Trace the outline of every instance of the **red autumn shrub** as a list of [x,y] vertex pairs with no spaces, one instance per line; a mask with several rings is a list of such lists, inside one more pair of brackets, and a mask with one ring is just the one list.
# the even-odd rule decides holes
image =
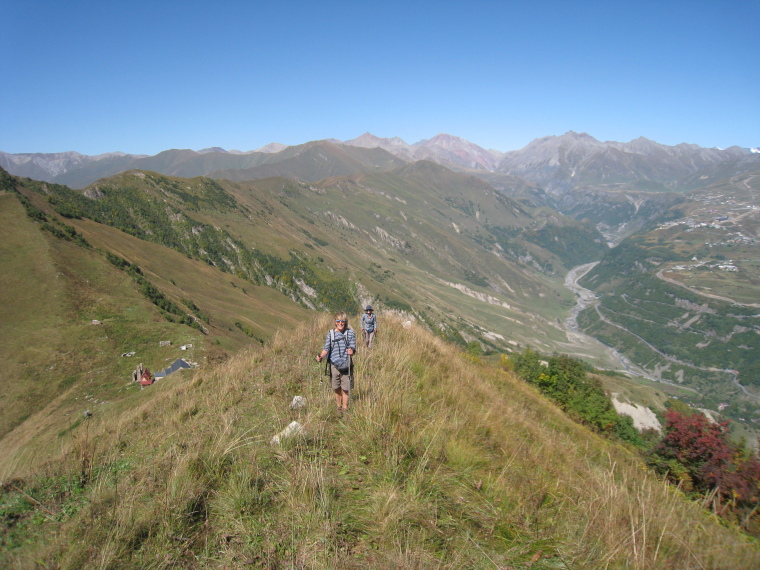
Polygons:
[[760,500],[760,462],[755,454],[749,455],[728,439],[728,422],[715,423],[701,413],[682,413],[672,409],[665,412],[666,423],[663,437],[653,450],[652,463],[661,471],[667,471],[670,477],[681,482],[686,491],[695,491],[701,494],[715,493],[715,506],[721,506],[723,513],[727,509],[737,515],[748,513],[743,522],[754,512]]

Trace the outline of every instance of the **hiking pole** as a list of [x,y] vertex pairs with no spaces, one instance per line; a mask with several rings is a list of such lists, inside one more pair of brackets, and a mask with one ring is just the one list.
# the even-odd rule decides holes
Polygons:
[[354,391],[354,372],[352,359],[352,355],[348,355],[349,364],[350,386],[350,391]]

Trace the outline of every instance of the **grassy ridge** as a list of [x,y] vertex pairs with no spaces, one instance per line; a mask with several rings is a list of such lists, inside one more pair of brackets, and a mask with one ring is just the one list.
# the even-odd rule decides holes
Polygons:
[[[268,287],[258,287],[231,274],[221,274],[215,267],[88,220],[67,220],[64,226],[47,207],[47,224],[66,229],[76,227],[77,236],[84,236],[91,247],[82,247],[84,241],[67,239],[41,229],[41,220],[26,215],[18,196],[12,188],[10,193],[0,193],[0,340],[0,358],[3,364],[0,391],[0,478],[15,469],[32,468],[59,451],[69,427],[81,421],[83,411],[107,412],[132,400],[135,387],[130,382],[131,372],[140,361],[155,373],[180,357],[202,364],[252,343],[266,341],[278,326],[291,326],[308,312],[280,293]],[[178,322],[179,316],[163,313],[143,295],[134,279],[108,261],[106,251],[140,266],[147,281],[183,312],[194,316],[195,311],[209,321],[200,320],[208,335]],[[29,196],[43,209],[47,205],[35,192]],[[194,347],[186,352],[178,348],[189,342]],[[172,341],[172,346],[160,347],[160,341]]]
[[[101,259],[97,252],[84,249],[69,241],[55,238],[43,232],[24,215],[16,198],[8,194],[0,196],[0,221],[2,225],[0,247],[4,270],[0,298],[0,357],[3,363],[4,380],[0,387],[0,435],[4,435],[47,403],[64,393],[81,379],[82,365],[91,373],[106,367],[110,354],[124,349],[117,339],[103,329],[90,325],[90,319],[112,317],[121,312],[116,306],[116,300],[139,313],[147,309],[134,289],[125,284],[122,276]],[[107,290],[109,294],[107,298],[101,294]],[[133,336],[134,330],[124,338]]]
[[[110,417],[94,417],[71,433],[67,454],[34,476],[4,483],[2,494],[5,534],[1,562],[22,567],[35,563],[70,568],[85,566],[160,568],[168,567],[433,568],[654,568],[756,568],[760,562],[760,551],[751,541],[724,527],[645,471],[634,455],[574,424],[525,384],[506,373],[477,363],[419,328],[406,329],[386,317],[374,352],[360,352],[351,412],[339,418],[314,358],[330,322],[326,317],[290,332],[281,332],[265,347],[239,355],[222,365],[140,392],[141,403]],[[304,432],[273,446],[269,439],[292,421],[300,421]],[[294,412],[288,405],[294,394],[307,398],[307,408]]]

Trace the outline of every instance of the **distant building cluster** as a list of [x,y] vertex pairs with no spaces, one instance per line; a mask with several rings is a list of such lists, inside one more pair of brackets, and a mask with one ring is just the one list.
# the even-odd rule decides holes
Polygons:
[[677,265],[672,267],[672,271],[689,271],[700,267],[704,267],[710,269],[716,269],[724,271],[731,271],[735,272],[738,271],[738,267],[730,260],[728,262],[716,263],[710,263],[706,261],[696,261],[695,263],[686,265]]
[[[667,229],[679,226],[685,226],[685,232],[693,232],[699,230],[717,230],[720,234],[718,239],[712,239],[703,243],[710,248],[731,245],[752,245],[758,242],[753,236],[745,234],[737,223],[740,217],[745,215],[749,212],[758,210],[758,206],[740,201],[733,197],[720,194],[708,194],[694,197],[695,201],[703,203],[706,207],[697,212],[692,212],[692,216],[664,223],[659,226],[660,229]],[[702,267],[730,272],[737,272],[740,268],[732,261],[709,264],[705,262],[689,265],[680,265],[673,268],[677,271],[682,271]]]

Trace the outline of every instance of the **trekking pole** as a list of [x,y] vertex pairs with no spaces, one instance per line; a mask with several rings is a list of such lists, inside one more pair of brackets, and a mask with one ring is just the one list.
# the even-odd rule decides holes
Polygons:
[[348,355],[349,363],[350,386],[350,391],[353,391],[354,387],[354,372],[352,360],[352,355]]

